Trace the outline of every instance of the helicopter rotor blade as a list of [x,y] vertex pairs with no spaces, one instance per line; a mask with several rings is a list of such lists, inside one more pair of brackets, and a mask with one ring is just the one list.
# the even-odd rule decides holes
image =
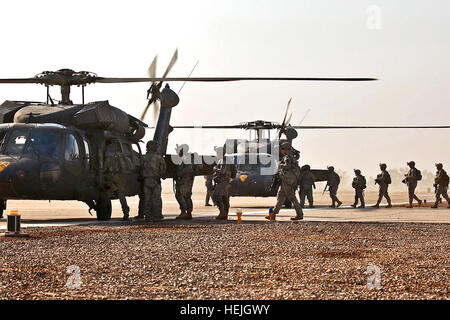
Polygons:
[[[162,77],[164,79],[170,71],[176,62],[178,58],[178,49],[176,49],[168,66],[166,69],[166,70]],[[164,81],[163,79],[162,81]]]
[[287,105],[286,110],[281,126],[280,126],[278,134],[278,138],[281,138],[282,133],[284,132],[284,128],[286,124],[286,119],[289,109],[292,99],[292,97],[291,97],[288,102]]
[[9,83],[13,84],[30,83],[40,83],[39,79],[33,78],[13,78],[9,79],[0,79],[0,83],[8,84]]
[[158,56],[156,55],[153,60],[149,68],[148,69],[148,74],[150,78],[155,78],[156,76],[156,68],[157,60]]
[[[149,89],[147,91],[147,96],[148,102],[141,115],[140,120],[143,121],[147,113],[150,106],[154,101],[155,97],[153,95],[153,91],[155,83],[151,82]],[[156,75],[157,55],[156,55],[153,60],[147,71],[150,78],[154,78]]]
[[292,126],[293,128],[298,129],[322,129],[326,130],[331,129],[446,129],[450,128],[450,125],[438,125],[434,126]]
[[171,126],[172,128],[177,129],[240,129],[245,128],[241,125],[207,125],[203,126],[185,125],[182,125],[178,126]]
[[[145,78],[124,78],[102,77],[96,77],[93,82],[100,83],[122,83],[145,82],[155,82],[159,81],[174,82],[186,81],[187,82],[218,82],[241,81],[357,81],[355,82],[364,81],[373,81],[379,79],[373,78],[321,78],[303,77],[299,78],[287,77],[189,77],[171,77],[163,78],[165,77]],[[9,80],[7,79],[0,79],[0,84],[4,80]],[[31,83],[41,83],[37,81],[38,82],[28,82]],[[2,83],[9,83],[7,81]],[[30,79],[35,81],[35,79]]]
[[293,113],[291,111],[291,113],[287,120],[286,121],[286,125],[289,126],[290,124]]
[[158,115],[159,115],[160,109],[160,104],[158,100],[155,100],[153,104],[153,119],[154,123],[156,123]]

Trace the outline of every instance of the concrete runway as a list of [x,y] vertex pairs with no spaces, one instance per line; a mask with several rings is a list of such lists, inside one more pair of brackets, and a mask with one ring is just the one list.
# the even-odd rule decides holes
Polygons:
[[[349,206],[352,202],[353,193],[343,191],[338,195],[345,204],[336,210],[328,207],[330,201],[327,194],[323,195],[319,192],[314,193],[316,207],[312,209],[304,208],[304,221],[352,222],[403,222],[426,223],[450,223],[450,209],[446,209],[446,203],[438,209],[431,209],[433,194],[419,194],[420,199],[428,199],[427,207],[407,209],[405,201],[406,193],[390,193],[395,204],[393,208],[388,209],[384,208],[376,209],[371,208],[361,209],[354,209]],[[54,201],[10,200],[4,216],[12,209],[17,209],[22,217],[22,224],[23,228],[30,227],[62,226],[71,225],[99,223],[94,216],[89,216],[86,204],[76,201]],[[232,198],[229,220],[236,220],[235,212],[238,207],[243,209],[243,221],[247,223],[265,220],[269,208],[275,205],[276,198],[241,198]],[[193,195],[194,203],[194,220],[212,220],[218,214],[217,207],[204,207],[204,192],[198,192]],[[172,193],[163,193],[163,214],[168,221],[173,220],[179,213],[178,205]],[[118,221],[122,217],[119,200],[113,200],[113,220],[101,223],[109,224]],[[294,209],[283,209],[277,217],[277,221],[289,221],[295,214]],[[138,197],[127,198],[131,209],[130,217],[137,215]],[[367,192],[365,201],[372,205],[376,198],[376,192]],[[0,229],[5,229],[7,225],[4,218],[0,223]]]

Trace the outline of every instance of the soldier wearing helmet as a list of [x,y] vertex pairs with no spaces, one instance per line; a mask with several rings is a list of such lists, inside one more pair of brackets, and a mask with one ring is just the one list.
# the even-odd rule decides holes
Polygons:
[[391,200],[388,193],[388,187],[390,183],[391,185],[391,178],[387,170],[387,166],[384,162],[379,165],[380,167],[381,173],[377,175],[377,177],[375,180],[375,184],[379,184],[379,194],[377,202],[373,207],[375,208],[379,208],[379,204],[380,204],[383,197],[385,197],[388,203],[387,208],[393,207],[392,206]]
[[408,188],[409,202],[408,208],[412,208],[413,206],[413,199],[414,199],[418,202],[418,206],[420,207],[422,203],[422,199],[421,201],[415,194],[415,190],[417,186],[417,182],[421,180],[422,178],[421,172],[415,167],[415,163],[414,161],[410,161],[406,163],[408,165],[410,169],[406,175],[405,173],[405,178],[402,182],[406,183]]
[[130,208],[127,203],[126,196],[126,175],[131,172],[131,165],[127,162],[120,149],[120,146],[117,140],[108,140],[105,147],[104,164],[105,173],[104,178],[104,187],[111,194],[117,197],[120,202],[123,214],[123,220],[128,220]]
[[214,185],[213,198],[219,210],[219,214],[215,219],[223,220],[227,220],[230,206],[230,202],[229,189],[231,185],[231,181],[236,175],[236,169],[234,163],[227,163],[225,155],[225,147],[220,147],[215,149],[217,157],[217,162],[213,170],[213,179]]
[[[280,180],[280,188],[277,195],[277,202],[273,212],[276,216],[280,210],[282,206],[287,200],[291,201],[294,207],[297,215],[290,220],[303,220],[303,212],[299,202],[298,201],[295,193],[298,183],[297,175],[296,172],[298,168],[298,163],[295,159],[291,151],[291,146],[289,142],[284,142],[281,146],[281,152],[283,157],[278,167],[278,171],[275,178]],[[270,219],[270,216],[266,216],[266,219]]]
[[435,180],[435,184],[434,184],[436,192],[436,201],[432,208],[437,208],[441,195],[446,199],[448,204],[448,208],[450,208],[450,199],[449,199],[447,191],[449,182],[449,177],[445,170],[444,171],[442,163],[437,163],[436,166],[437,171],[436,173]]
[[327,168],[329,172],[329,175],[327,180],[327,184],[330,196],[332,200],[332,204],[329,206],[332,208],[338,207],[342,205],[342,203],[337,197],[337,193],[340,182],[340,178],[338,174],[333,170],[335,170],[333,166],[328,166]]
[[354,169],[355,176],[352,182],[352,186],[355,190],[355,197],[354,204],[350,205],[354,208],[355,208],[357,207],[359,200],[361,204],[360,204],[359,208],[365,208],[364,191],[366,187],[366,181],[365,177],[361,174],[361,170],[357,169]]
[[161,178],[164,178],[166,171],[166,164],[163,157],[158,153],[159,145],[157,141],[151,140],[146,145],[147,152],[144,158],[142,174],[144,181],[144,211],[145,219],[151,221],[159,221],[163,219],[162,210],[161,187]]
[[316,188],[315,183],[315,178],[310,169],[310,166],[306,164],[301,169],[301,173],[299,181],[299,189],[300,205],[303,209],[304,207],[306,198],[308,199],[309,207],[312,208],[314,207],[313,202],[313,188],[315,189]]
[[192,160],[191,154],[188,153],[189,149],[188,145],[184,144],[176,147],[176,151],[180,159],[180,164],[176,165],[175,172],[174,180],[175,184],[175,196],[180,208],[181,214],[175,218],[177,219],[192,219],[193,204],[192,199],[192,191],[195,175],[195,167]]

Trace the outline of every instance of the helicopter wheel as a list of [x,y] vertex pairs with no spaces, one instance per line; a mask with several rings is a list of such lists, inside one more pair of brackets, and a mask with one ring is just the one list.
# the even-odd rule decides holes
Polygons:
[[286,200],[284,204],[284,207],[287,208],[291,208],[292,206],[292,202],[288,200]]
[[97,220],[109,220],[111,217],[112,209],[112,205],[111,201],[107,195],[103,193],[101,193],[98,200],[97,201],[96,206],[96,210]]

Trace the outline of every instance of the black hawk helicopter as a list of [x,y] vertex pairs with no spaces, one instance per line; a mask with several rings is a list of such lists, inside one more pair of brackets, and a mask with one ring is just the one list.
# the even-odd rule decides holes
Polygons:
[[[143,122],[150,105],[154,104],[156,114],[160,103],[160,109],[153,139],[160,144],[159,152],[164,155],[168,166],[167,177],[172,177],[175,164],[166,152],[169,133],[174,129],[169,124],[172,110],[179,102],[179,96],[167,85],[162,89],[163,82],[177,81],[186,82],[215,82],[248,80],[295,81],[360,81],[375,80],[370,78],[328,78],[244,77],[166,77],[177,59],[177,50],[162,77],[156,77],[156,56],[148,71],[150,77],[136,78],[127,78],[101,77],[92,72],[63,69],[56,71],[46,71],[29,78],[0,79],[0,84],[43,84],[47,89],[46,102],[26,101],[5,101],[0,107],[0,210],[5,210],[7,199],[60,200],[76,200],[83,201],[96,211],[98,220],[108,220],[111,216],[111,200],[116,197],[103,184],[104,162],[106,147],[112,145],[116,155],[120,155],[128,170],[123,174],[126,181],[126,196],[134,196],[140,193],[140,184],[138,178],[141,167],[142,157],[139,141],[144,137],[147,124]],[[84,89],[88,84],[101,83],[131,83],[133,82],[150,82],[151,86],[147,92],[148,102],[140,120],[105,101],[84,103]],[[82,103],[74,104],[70,98],[71,86],[82,87]],[[61,100],[55,103],[49,93],[49,86],[60,86]],[[211,174],[212,165],[204,165],[197,175]]]
[[[181,125],[176,125],[172,127],[176,129],[241,129],[249,131],[249,139],[227,139],[224,145],[225,153],[230,163],[234,163],[237,171],[236,177],[232,180],[229,192],[230,196],[235,197],[271,197],[276,196],[278,187],[274,182],[274,176],[277,171],[279,161],[282,157],[279,146],[284,142],[288,142],[292,145],[293,140],[298,137],[298,130],[351,129],[416,129],[420,128],[435,129],[450,128],[450,126],[304,126],[300,125],[296,126],[290,124],[292,113],[288,116],[289,109],[292,98],[287,103],[285,114],[282,123],[260,120],[245,122],[235,125],[207,125],[203,126]],[[311,169],[316,181],[316,182],[327,181],[329,174],[329,170],[325,169]],[[293,148],[294,157],[299,160],[301,152]],[[271,131],[277,130],[275,137],[271,139]],[[286,201],[286,206],[290,207],[290,202]]]

